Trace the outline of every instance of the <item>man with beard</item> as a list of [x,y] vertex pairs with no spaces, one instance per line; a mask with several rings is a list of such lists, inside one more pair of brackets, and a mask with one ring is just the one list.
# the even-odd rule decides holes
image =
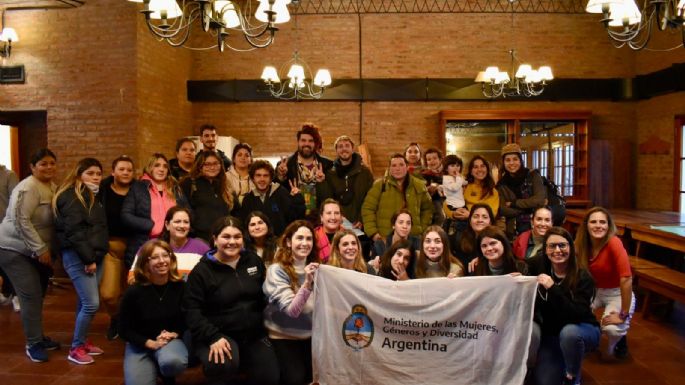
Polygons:
[[337,138],[334,144],[334,148],[337,156],[332,167],[325,174],[325,179],[317,185],[317,200],[322,201],[331,197],[340,203],[343,216],[353,224],[354,228],[362,229],[361,208],[367,192],[371,187],[374,181],[373,175],[367,166],[363,165],[361,155],[355,152],[355,144],[349,136],[344,135]]
[[332,166],[334,162],[318,154],[322,148],[322,141],[318,127],[307,122],[297,133],[298,149],[296,152],[286,159],[281,159],[278,168],[278,179],[280,183],[285,185],[288,181],[297,185],[304,199],[306,208],[306,215],[316,216],[316,213],[311,213],[318,208],[316,186],[325,180],[325,174]]
[[283,185],[272,181],[275,173],[273,166],[266,160],[257,160],[249,167],[249,176],[255,186],[252,191],[245,195],[241,206],[237,214],[247,224],[248,215],[254,211],[260,211],[268,217],[271,223],[274,235],[279,236],[288,224],[295,220],[303,218],[305,213],[304,200],[295,182],[290,181]]
[[[200,127],[200,140],[203,146],[203,151],[211,151],[216,152],[222,161],[224,166],[224,170],[228,170],[232,163],[231,161],[222,150],[216,148],[218,139],[215,126],[210,124],[205,124]],[[201,151],[196,154],[196,160],[199,155]]]

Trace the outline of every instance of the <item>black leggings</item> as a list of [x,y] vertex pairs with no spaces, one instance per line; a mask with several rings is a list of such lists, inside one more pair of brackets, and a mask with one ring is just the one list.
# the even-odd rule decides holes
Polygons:
[[301,340],[271,339],[275,351],[278,358],[278,362],[280,367],[281,385],[302,385],[311,383],[312,379],[312,362],[311,339]]
[[195,354],[202,364],[204,373],[211,381],[222,380],[230,380],[240,373],[245,373],[248,384],[261,385],[278,385],[279,381],[279,368],[276,356],[273,348],[268,338],[264,338],[253,340],[245,340],[238,342],[230,338],[227,338],[231,348],[232,360],[225,360],[224,364],[218,363],[210,362],[208,358],[209,352],[209,345],[197,343],[195,349]]

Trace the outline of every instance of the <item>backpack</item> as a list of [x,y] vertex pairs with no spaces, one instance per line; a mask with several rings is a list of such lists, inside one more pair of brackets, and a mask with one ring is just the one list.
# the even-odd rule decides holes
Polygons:
[[553,182],[541,175],[542,180],[546,191],[547,199],[547,206],[549,206],[552,212],[552,220],[554,226],[561,226],[565,220],[566,206],[566,201],[560,191],[560,188]]
[[546,204],[550,209],[552,213],[552,218],[553,226],[561,226],[565,220],[566,208],[566,201],[561,193],[561,189],[556,184],[545,177],[537,170],[531,170],[525,180],[525,188],[530,188],[532,192],[533,181],[532,183],[533,174],[535,173],[539,175],[542,181],[546,195]]

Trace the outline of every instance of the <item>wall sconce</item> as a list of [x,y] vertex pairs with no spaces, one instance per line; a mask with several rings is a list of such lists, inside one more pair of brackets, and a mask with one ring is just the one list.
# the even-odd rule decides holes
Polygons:
[[18,36],[16,32],[13,28],[5,27],[0,35],[0,41],[2,44],[0,47],[0,57],[5,58],[9,58],[11,54],[12,44],[14,42],[18,42],[19,40]]

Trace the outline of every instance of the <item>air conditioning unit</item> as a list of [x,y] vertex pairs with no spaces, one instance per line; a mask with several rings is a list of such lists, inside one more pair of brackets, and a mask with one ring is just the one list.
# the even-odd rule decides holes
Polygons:
[[16,66],[0,66],[0,84],[21,84],[25,83],[25,70],[23,65],[18,65]]

